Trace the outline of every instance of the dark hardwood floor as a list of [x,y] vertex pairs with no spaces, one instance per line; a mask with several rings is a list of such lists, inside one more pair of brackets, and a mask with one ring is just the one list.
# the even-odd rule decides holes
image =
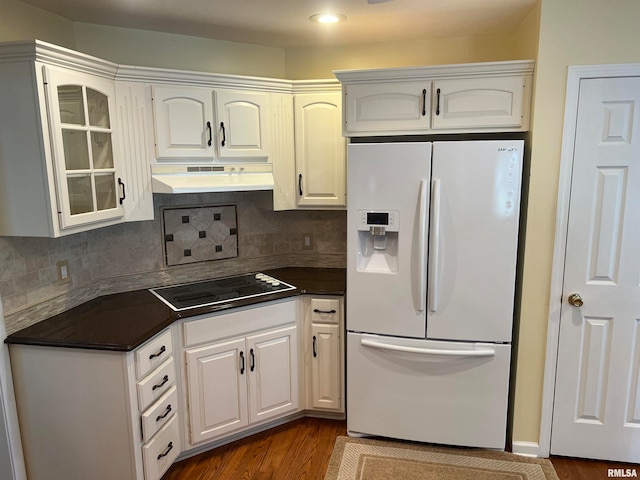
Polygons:
[[[342,435],[346,435],[346,422],[340,421],[309,418],[303,418],[292,422],[198,455],[174,464],[161,480],[323,480],[336,437]],[[640,476],[640,467],[635,465],[557,457],[550,457],[560,480],[600,480],[608,478],[608,468],[635,468]]]

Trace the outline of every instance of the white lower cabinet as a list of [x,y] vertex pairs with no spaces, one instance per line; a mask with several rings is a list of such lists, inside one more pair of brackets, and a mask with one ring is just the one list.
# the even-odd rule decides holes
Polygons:
[[245,339],[237,339],[226,342],[222,342],[186,351],[186,357],[188,384],[189,413],[191,440],[194,444],[237,430],[248,425],[246,370]]
[[21,434],[28,480],[58,480],[79,479],[106,480],[158,480],[175,460],[182,450],[178,394],[172,344],[172,329],[168,328],[132,352],[119,352],[24,345],[10,345],[10,352]]
[[307,383],[308,394],[307,408],[314,411],[344,412],[344,339],[343,335],[344,323],[342,298],[330,298],[306,298],[308,338],[307,342],[310,346],[307,356],[309,363],[307,371]]
[[294,412],[299,409],[298,332],[298,299],[277,302],[224,314],[203,317],[185,321],[183,325],[183,339],[187,348],[184,353],[186,377],[186,398],[191,445],[197,445]]

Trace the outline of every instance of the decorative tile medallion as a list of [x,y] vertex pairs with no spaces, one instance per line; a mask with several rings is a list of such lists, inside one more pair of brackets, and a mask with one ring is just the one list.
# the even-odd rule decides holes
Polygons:
[[162,208],[165,261],[167,266],[178,265],[230,258],[238,256],[237,215],[235,205],[208,205],[208,206],[181,208]]

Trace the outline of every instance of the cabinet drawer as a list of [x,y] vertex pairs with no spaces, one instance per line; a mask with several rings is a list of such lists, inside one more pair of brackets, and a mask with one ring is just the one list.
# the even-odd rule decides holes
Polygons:
[[311,301],[311,321],[315,323],[333,323],[338,324],[340,316],[340,303],[339,299],[329,299],[313,298]]
[[248,332],[281,326],[295,321],[297,314],[297,299],[286,300],[286,301],[260,305],[252,308],[205,317],[194,320],[186,321],[183,325],[184,346],[187,347],[237,336],[241,336]]
[[170,358],[149,375],[137,383],[139,409],[142,411],[159,398],[175,383],[175,372],[173,358]]
[[143,437],[143,442],[148,442],[160,428],[171,420],[177,410],[177,387],[174,385],[154,404],[145,411],[141,416]]
[[142,447],[145,476],[145,480],[155,480],[159,479],[175,460],[180,453],[180,439],[177,416],[175,414],[153,439],[153,440]]
[[171,332],[168,328],[167,330],[137,349],[135,353],[136,374],[136,378],[140,379],[153,369],[159,365],[172,355],[172,343]]

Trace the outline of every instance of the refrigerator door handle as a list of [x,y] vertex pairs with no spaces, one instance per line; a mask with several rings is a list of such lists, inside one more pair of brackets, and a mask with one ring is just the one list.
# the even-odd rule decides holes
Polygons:
[[439,250],[441,230],[440,221],[441,184],[439,179],[433,179],[432,183],[431,215],[431,230],[429,239],[430,243],[429,248],[430,252],[429,271],[429,307],[431,312],[436,312],[438,307],[438,284],[439,280],[438,276],[440,259],[440,254]]
[[427,192],[428,180],[422,179],[420,185],[419,210],[419,228],[418,242],[419,246],[418,251],[419,280],[418,285],[418,306],[417,310],[420,312],[424,311],[426,307],[426,291],[427,287],[426,258],[427,226],[427,201],[428,203]]
[[488,357],[495,356],[495,350],[490,348],[486,348],[474,350],[469,349],[467,350],[440,349],[414,347],[391,344],[381,343],[371,340],[363,338],[361,341],[362,346],[395,352],[420,354],[423,355],[450,356],[483,357]]

